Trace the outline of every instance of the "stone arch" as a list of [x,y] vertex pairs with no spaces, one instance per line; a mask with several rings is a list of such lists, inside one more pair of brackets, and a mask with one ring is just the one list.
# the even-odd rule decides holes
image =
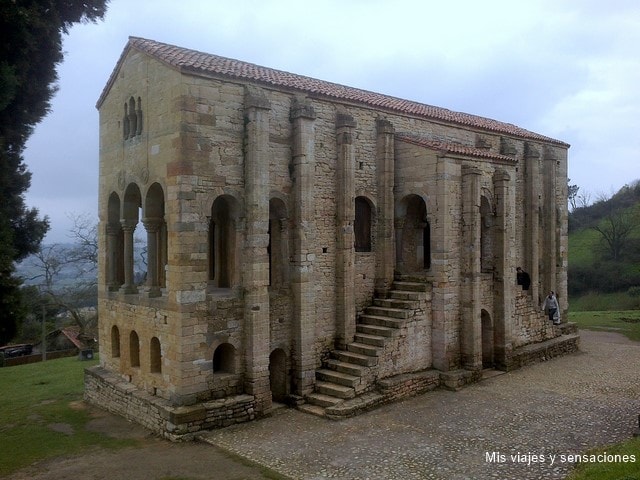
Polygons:
[[481,320],[482,364],[483,368],[491,368],[495,365],[494,356],[494,349],[495,345],[494,338],[494,327],[492,318],[488,311],[481,309]]
[[165,203],[163,187],[159,183],[154,182],[147,191],[145,198],[143,223],[147,233],[147,284],[150,295],[155,296],[160,294],[160,288],[166,287],[166,282],[165,267],[167,263],[167,225],[165,217]]
[[363,195],[358,195],[354,201],[355,205],[354,232],[354,247],[356,252],[371,252],[373,243],[372,239],[373,235],[373,230],[374,208],[373,204],[369,198]]
[[161,345],[159,339],[156,337],[152,337],[150,341],[150,359],[149,357],[150,365],[150,373],[161,373],[162,369],[162,360]]
[[273,401],[280,402],[284,402],[289,392],[288,393],[289,378],[287,366],[287,356],[285,352],[282,348],[276,348],[270,353],[269,359],[270,387]]
[[490,200],[486,195],[482,195],[480,207],[481,227],[480,250],[481,271],[487,273],[492,272],[494,268],[495,230],[494,226],[495,222],[495,218],[494,209]]
[[138,334],[135,330],[131,330],[129,337],[129,358],[131,367],[140,367],[140,346]]
[[288,284],[289,270],[289,230],[288,211],[285,203],[281,198],[273,197],[269,201],[269,225],[268,229],[269,241],[267,249],[269,261],[269,285],[277,287]]
[[232,196],[224,194],[217,197],[212,204],[210,216],[208,237],[209,281],[214,286],[220,288],[229,288],[235,286],[238,276],[237,265],[237,237],[236,226],[239,220],[239,205],[237,200]]
[[120,219],[121,204],[119,195],[114,191],[109,196],[107,208],[106,245],[106,261],[107,285],[110,290],[117,290],[124,282],[124,235]]
[[231,343],[222,343],[214,350],[213,357],[213,373],[228,373],[233,374],[236,370],[236,349]]
[[112,358],[116,358],[120,357],[120,335],[119,328],[114,324],[111,329],[111,354]]
[[427,213],[427,203],[422,196],[415,194],[408,194],[400,201],[396,210],[397,220],[396,225],[398,238],[396,244],[397,269],[402,273],[421,273],[431,268],[431,227]]

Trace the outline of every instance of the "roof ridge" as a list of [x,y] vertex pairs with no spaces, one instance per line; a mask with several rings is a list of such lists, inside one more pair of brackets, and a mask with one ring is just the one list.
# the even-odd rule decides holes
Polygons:
[[319,97],[360,104],[401,114],[414,116],[478,129],[489,132],[502,133],[522,138],[552,143],[568,147],[566,143],[522,128],[512,124],[468,113],[458,112],[448,109],[362,89],[289,72],[231,58],[134,36],[130,36],[127,44],[97,103],[98,109],[104,100],[128,51],[132,48],[147,54],[167,65],[186,73],[232,78],[255,82],[268,86],[282,87]]

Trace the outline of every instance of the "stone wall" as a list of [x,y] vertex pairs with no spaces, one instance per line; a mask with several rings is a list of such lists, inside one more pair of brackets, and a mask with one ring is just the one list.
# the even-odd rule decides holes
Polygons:
[[257,417],[254,397],[247,395],[232,395],[223,399],[206,402],[190,407],[177,407],[165,400],[140,390],[130,383],[121,381],[117,376],[96,365],[85,370],[85,400],[109,411],[141,425],[156,434],[173,441],[192,440],[198,431],[220,428],[252,420]]

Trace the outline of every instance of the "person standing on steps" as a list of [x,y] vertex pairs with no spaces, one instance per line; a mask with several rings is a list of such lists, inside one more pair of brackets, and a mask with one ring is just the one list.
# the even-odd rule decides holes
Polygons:
[[542,306],[542,310],[548,314],[549,320],[553,322],[554,325],[560,325],[559,306],[556,296],[552,290],[549,294],[545,299]]
[[523,291],[524,290],[529,290],[530,284],[531,284],[531,280],[529,274],[522,269],[521,267],[517,267],[516,272],[517,270],[517,284],[521,286]]

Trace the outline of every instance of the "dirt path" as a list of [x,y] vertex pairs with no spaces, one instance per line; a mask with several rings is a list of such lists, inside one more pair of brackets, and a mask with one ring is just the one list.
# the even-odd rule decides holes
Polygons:
[[265,470],[239,458],[234,458],[216,448],[206,444],[192,442],[188,443],[172,443],[153,436],[143,428],[124,419],[82,402],[73,404],[71,408],[88,408],[93,419],[87,425],[88,429],[117,439],[135,439],[140,446],[115,450],[96,448],[83,454],[56,458],[40,462],[4,478],[15,480],[60,480],[64,479],[119,480],[159,480],[163,479],[196,480],[214,479],[227,480],[262,480],[276,477],[263,475]]

